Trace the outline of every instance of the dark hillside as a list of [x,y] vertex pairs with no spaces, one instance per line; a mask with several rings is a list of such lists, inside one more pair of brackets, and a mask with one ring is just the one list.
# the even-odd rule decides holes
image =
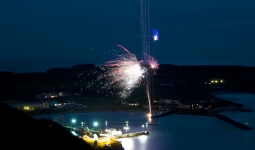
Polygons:
[[16,110],[1,102],[0,104],[1,116],[1,145],[2,149],[38,149],[36,148],[43,149],[69,149],[92,150],[93,148],[82,140],[74,136],[62,126],[50,120],[45,119],[37,120],[26,115],[20,111]]
[[[168,64],[160,64],[158,70],[156,71],[156,75],[152,76],[151,80],[153,99],[168,98],[172,96],[176,96],[182,99],[188,98],[189,99],[202,99],[207,97],[208,93],[225,90],[255,93],[254,83],[255,85],[255,67],[237,66],[212,66],[208,65],[200,66],[180,66]],[[84,99],[81,101],[93,101],[96,99],[106,98],[113,99],[112,97],[107,96],[103,93],[99,94],[97,90],[101,90],[98,85],[101,82],[95,82],[100,73],[107,70],[107,68],[102,69],[102,66],[98,66],[91,64],[82,64],[78,65],[75,65],[69,68],[53,68],[46,71],[46,73],[25,73],[21,74],[9,72],[0,72],[0,100],[5,101],[30,101],[34,99],[36,95],[45,92],[56,92],[63,91],[70,92],[72,96],[75,93],[79,93],[82,95],[78,99]],[[145,85],[144,84],[137,88],[134,92],[127,100],[134,101],[146,102]],[[215,84],[209,83],[213,80],[224,81],[223,83]],[[78,97],[73,97],[71,98],[75,99]]]

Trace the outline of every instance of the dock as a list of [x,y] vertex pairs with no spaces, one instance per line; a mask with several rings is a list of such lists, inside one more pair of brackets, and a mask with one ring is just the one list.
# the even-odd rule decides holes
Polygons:
[[106,122],[104,123],[111,124],[135,124],[144,125],[142,124],[151,125],[160,125],[160,123],[148,123],[134,122]]
[[163,112],[163,113],[154,114],[150,117],[153,118],[158,118],[172,114],[176,111],[174,110],[170,110],[170,111]]
[[233,119],[230,118],[221,114],[215,113],[217,114],[214,114],[215,117],[228,123],[238,128],[245,130],[252,130],[254,129],[248,126],[233,120]]
[[[116,135],[110,135],[110,138],[115,139],[123,138],[127,138],[143,135],[149,135],[149,131],[140,131],[142,132],[137,132],[124,134]],[[101,137],[101,134],[100,135]]]

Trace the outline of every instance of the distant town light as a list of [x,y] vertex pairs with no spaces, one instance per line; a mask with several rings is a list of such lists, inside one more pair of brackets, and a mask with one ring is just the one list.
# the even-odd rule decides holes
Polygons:
[[27,105],[26,107],[25,105],[24,110],[30,110],[30,109]]

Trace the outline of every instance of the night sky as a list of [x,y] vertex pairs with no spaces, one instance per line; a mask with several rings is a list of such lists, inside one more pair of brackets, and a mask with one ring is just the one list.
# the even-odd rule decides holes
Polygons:
[[[125,47],[132,53],[136,54],[138,59],[142,59],[142,45],[140,25],[140,0],[0,0],[0,71],[27,72],[42,72],[54,67],[70,67],[77,64],[85,64],[89,63],[99,65],[113,58],[107,55],[107,51],[111,49],[118,49],[115,44],[120,44]],[[151,0],[150,11],[150,23],[152,28],[156,28],[160,35],[160,40],[154,43],[153,40],[151,51],[160,64],[193,65],[234,65],[255,66],[255,0]]]

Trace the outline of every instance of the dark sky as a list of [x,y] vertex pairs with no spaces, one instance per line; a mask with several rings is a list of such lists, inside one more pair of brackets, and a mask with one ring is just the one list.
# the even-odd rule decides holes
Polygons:
[[[142,59],[142,46],[140,24],[140,4],[139,0],[0,0],[0,71],[29,72],[40,71],[44,71],[53,67],[68,67],[80,63],[84,63],[101,64],[110,59],[105,53],[110,49],[117,49],[116,44],[120,44],[127,48],[130,52],[136,54],[138,59]],[[255,66],[255,0],[151,0],[150,11],[150,21],[151,27],[156,28],[160,34],[161,39],[155,43],[155,50],[152,46],[151,51],[155,51],[154,55],[160,64],[165,63],[180,65],[236,65]]]

